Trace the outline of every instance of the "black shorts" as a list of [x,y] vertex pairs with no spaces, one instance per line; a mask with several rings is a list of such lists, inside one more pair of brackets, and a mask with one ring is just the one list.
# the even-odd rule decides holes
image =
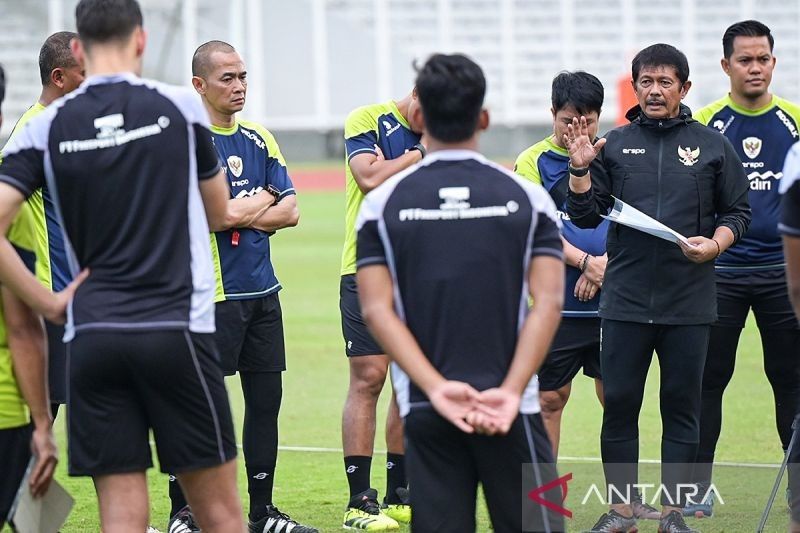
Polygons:
[[231,375],[237,372],[280,372],[286,369],[284,336],[281,307],[277,292],[260,298],[244,300],[229,300],[216,303],[215,314],[216,331],[214,335],[220,355],[221,367],[225,375]]
[[31,438],[33,426],[29,424],[21,427],[0,430],[0,480],[0,525],[6,520],[17,493],[31,457]]
[[716,284],[718,307],[718,319],[714,326],[744,328],[750,308],[752,308],[759,330],[780,329],[798,329],[798,324],[788,294],[784,270],[774,270],[773,271],[753,272],[743,275],[727,273],[717,273]]
[[48,345],[48,378],[50,397],[50,402],[56,404],[65,404],[67,395],[66,354],[66,346],[63,341],[64,331],[64,325],[56,325],[46,321],[45,323]]
[[[519,415],[507,435],[491,437],[464,433],[431,409],[414,409],[405,417],[406,453],[406,469],[411,488],[412,531],[463,532],[476,530],[475,517],[477,483],[482,486],[495,532],[543,531],[542,517],[548,517],[551,531],[563,531],[564,525],[561,517],[537,504],[534,514],[523,519],[526,503],[524,465],[534,465],[539,486],[555,479],[556,474],[551,446],[540,415]],[[556,502],[560,507],[561,499],[559,493]],[[547,493],[548,500],[557,495]],[[532,528],[531,522],[541,524]]]
[[192,333],[184,330],[109,331],[82,331],[67,346],[69,385],[68,411],[69,475],[102,475],[144,471],[152,466],[148,432],[152,429],[162,472],[179,473],[218,465],[235,458],[236,450],[230,407],[212,335]]
[[600,378],[600,318],[588,318],[563,317],[557,331],[549,353],[538,373],[539,387],[541,391],[555,391],[570,383],[582,367],[584,375],[594,378]]
[[381,355],[385,353],[369,332],[361,313],[357,290],[356,278],[355,274],[341,275],[340,286],[340,306],[342,330],[345,343],[345,352],[348,357],[371,355]]

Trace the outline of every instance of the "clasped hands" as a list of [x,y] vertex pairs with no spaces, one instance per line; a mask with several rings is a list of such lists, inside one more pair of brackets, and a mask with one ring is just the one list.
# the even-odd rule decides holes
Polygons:
[[507,433],[519,413],[521,395],[500,387],[479,391],[467,383],[456,381],[443,381],[432,389],[428,396],[435,410],[442,416],[466,433],[476,433],[484,435],[503,435]]

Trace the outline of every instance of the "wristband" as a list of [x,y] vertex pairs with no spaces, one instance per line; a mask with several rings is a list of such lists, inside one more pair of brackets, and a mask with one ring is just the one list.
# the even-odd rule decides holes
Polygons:
[[586,269],[587,269],[590,256],[587,252],[586,252],[579,263],[579,269],[581,273],[585,273]]
[[578,177],[582,177],[586,175],[589,171],[589,166],[580,168],[573,167],[570,162],[568,169],[571,175]]
[[718,253],[716,254],[715,258],[718,258],[721,254],[721,248],[719,242],[712,238],[712,239],[715,243],[716,244],[718,249]]
[[408,151],[415,150],[419,151],[423,159],[427,154],[427,150],[422,143],[418,143],[411,147]]

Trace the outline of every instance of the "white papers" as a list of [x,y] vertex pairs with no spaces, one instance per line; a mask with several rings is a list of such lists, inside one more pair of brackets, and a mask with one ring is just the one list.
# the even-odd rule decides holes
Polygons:
[[29,479],[35,459],[32,459],[20,485],[16,498],[9,515],[9,521],[18,533],[57,533],[64,523],[74,504],[74,499],[53,478],[47,491],[43,496],[34,499],[29,488]]
[[600,215],[609,220],[621,224],[655,236],[677,244],[682,243],[688,246],[694,246],[682,235],[656,220],[618,199],[612,196],[615,202],[611,211],[606,215]]

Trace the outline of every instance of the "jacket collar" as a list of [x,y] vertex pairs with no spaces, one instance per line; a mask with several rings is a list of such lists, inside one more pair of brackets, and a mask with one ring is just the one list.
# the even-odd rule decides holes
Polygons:
[[692,118],[692,112],[688,106],[681,104],[678,117],[667,119],[653,119],[646,116],[641,109],[639,105],[637,105],[628,110],[625,116],[630,122],[639,124],[646,127],[665,129],[674,127],[683,124],[687,124],[697,121]]

